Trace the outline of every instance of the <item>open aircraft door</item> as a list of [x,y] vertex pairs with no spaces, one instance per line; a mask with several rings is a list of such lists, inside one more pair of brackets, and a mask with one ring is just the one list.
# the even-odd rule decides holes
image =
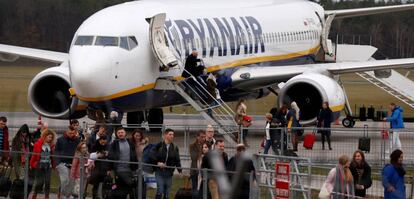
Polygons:
[[155,57],[157,60],[160,67],[160,71],[167,71],[171,67],[177,66],[178,62],[176,58],[172,52],[170,51],[165,35],[164,30],[164,26],[166,17],[166,13],[161,13],[156,15],[149,19],[150,26],[149,27],[149,34],[151,48],[153,52]]

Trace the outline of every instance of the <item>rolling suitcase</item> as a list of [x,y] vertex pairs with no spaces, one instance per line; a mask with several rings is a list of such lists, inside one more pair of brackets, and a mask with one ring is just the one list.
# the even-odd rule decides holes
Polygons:
[[5,166],[4,165],[0,174],[0,197],[5,197],[6,199],[8,195],[11,188],[12,183],[10,179],[10,176],[12,171],[11,167]]
[[[10,199],[24,199],[24,180],[19,179],[15,179],[12,184],[9,195]],[[28,184],[28,194],[29,194],[32,188],[31,184],[29,182]]]
[[368,136],[368,125],[364,125],[364,128],[363,137],[359,138],[358,143],[358,149],[365,152],[369,153],[370,151],[370,143],[371,139]]
[[312,150],[310,149],[312,149],[315,142],[316,137],[315,135],[315,131],[311,132],[313,133],[309,133],[304,136],[304,140],[303,145],[304,148]]

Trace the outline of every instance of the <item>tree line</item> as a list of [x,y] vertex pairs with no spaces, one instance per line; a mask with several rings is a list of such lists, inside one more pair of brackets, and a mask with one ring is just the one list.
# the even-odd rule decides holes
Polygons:
[[[66,52],[69,50],[71,41],[75,32],[84,20],[94,13],[106,7],[124,2],[127,0],[0,0],[0,43]],[[333,24],[330,36],[333,41],[339,40],[339,43],[354,43],[371,44],[379,49],[379,52],[386,57],[393,58],[414,57],[414,15],[414,11],[408,11],[396,13],[336,20]],[[326,10],[381,6],[401,4],[400,0],[379,1],[377,0],[335,0],[320,0],[319,3],[323,5]],[[410,0],[406,3],[413,3],[414,0]]]

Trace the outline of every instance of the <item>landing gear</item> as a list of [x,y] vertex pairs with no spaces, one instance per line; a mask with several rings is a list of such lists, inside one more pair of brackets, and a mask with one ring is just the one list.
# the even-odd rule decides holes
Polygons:
[[162,128],[164,118],[163,116],[163,112],[162,108],[153,108],[148,111],[144,111],[128,112],[127,115],[127,124],[128,128],[134,129],[135,128],[140,128],[143,122],[147,121],[148,123],[150,132],[160,132]]
[[155,109],[150,109],[148,113],[148,118],[147,116],[150,132],[160,132],[162,128],[164,118],[163,116],[163,112],[162,108],[153,108]]
[[354,127],[355,123],[355,120],[351,117],[347,116],[349,117],[344,118],[342,121],[342,125],[347,128],[351,128]]
[[142,124],[145,120],[144,111],[137,111],[135,112],[128,112],[127,115],[127,124],[128,128],[132,128],[132,129],[136,128]]

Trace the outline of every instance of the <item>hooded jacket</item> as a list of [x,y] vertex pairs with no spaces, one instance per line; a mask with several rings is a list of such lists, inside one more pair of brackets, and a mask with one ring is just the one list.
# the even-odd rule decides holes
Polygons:
[[396,106],[392,111],[392,112],[391,116],[387,117],[387,121],[389,121],[392,129],[399,129],[404,128],[403,115],[402,116],[403,110],[400,106]]
[[[28,152],[32,151],[30,135],[29,134],[29,128],[27,124],[23,124],[18,131],[12,141],[12,151],[24,152],[24,151]],[[25,161],[25,155],[22,153],[12,153],[13,163],[17,163],[20,161],[23,165]],[[25,140],[22,136],[22,132],[26,132],[27,134],[26,138]],[[19,165],[14,165],[17,166]]]

